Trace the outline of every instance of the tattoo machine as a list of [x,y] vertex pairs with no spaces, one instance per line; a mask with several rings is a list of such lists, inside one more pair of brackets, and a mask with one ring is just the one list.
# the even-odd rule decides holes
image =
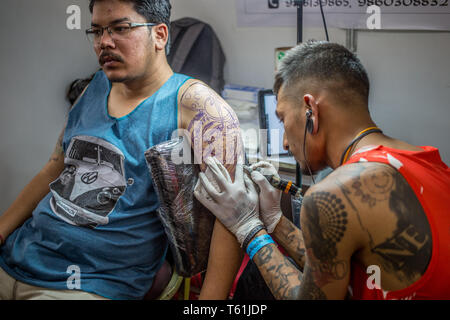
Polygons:
[[[258,171],[266,178],[273,187],[282,191],[287,194],[289,194],[295,198],[293,199],[302,199],[302,194],[301,196],[302,189],[295,185],[292,181],[288,180],[281,179],[279,176],[273,175],[266,175],[261,172],[260,168],[256,168],[255,170]],[[254,170],[250,168],[249,166],[244,166],[244,171],[246,171],[249,175]]]

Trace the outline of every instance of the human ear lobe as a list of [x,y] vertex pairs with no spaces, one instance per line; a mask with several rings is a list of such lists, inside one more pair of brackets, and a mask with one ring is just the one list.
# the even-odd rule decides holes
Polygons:
[[306,104],[307,112],[307,126],[308,130],[311,134],[315,134],[317,133],[319,128],[318,119],[319,108],[313,95],[309,94],[305,94],[303,98],[303,99]]
[[153,27],[153,33],[155,41],[155,46],[157,50],[165,50],[166,45],[168,41],[168,27],[164,24],[160,24],[158,25]]

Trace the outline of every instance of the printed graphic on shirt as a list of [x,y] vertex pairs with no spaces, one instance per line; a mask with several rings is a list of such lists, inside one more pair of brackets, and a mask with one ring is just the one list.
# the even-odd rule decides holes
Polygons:
[[119,198],[124,194],[126,187],[126,182],[124,170],[124,155],[117,147],[99,138],[87,136],[77,136],[72,139],[66,153],[64,170],[58,179],[50,184],[50,189],[53,195],[50,201],[53,212],[59,217],[68,223],[79,226],[94,228],[100,225],[106,225],[109,221],[108,216],[113,210]]

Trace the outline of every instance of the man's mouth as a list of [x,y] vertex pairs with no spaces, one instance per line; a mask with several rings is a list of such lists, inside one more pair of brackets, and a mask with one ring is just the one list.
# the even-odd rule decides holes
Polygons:
[[99,61],[100,65],[103,67],[110,67],[122,62],[124,61],[119,57],[117,55],[109,54],[104,54],[100,56]]

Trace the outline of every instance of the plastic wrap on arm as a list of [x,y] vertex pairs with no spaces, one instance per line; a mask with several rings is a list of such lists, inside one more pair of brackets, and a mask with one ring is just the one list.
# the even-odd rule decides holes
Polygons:
[[196,185],[200,168],[192,161],[188,163],[179,163],[183,155],[183,151],[187,151],[183,138],[178,138],[155,146],[146,151],[145,156],[154,184],[155,189],[159,199],[160,206],[158,210],[158,214],[167,236],[177,272],[184,277],[190,277],[206,269],[208,260],[210,244],[215,218],[194,196],[194,189]]

